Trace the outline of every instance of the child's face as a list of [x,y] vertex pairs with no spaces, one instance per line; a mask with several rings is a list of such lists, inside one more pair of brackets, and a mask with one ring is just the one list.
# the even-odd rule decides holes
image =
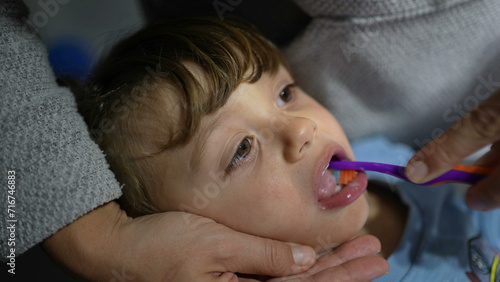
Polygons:
[[156,190],[154,203],[162,210],[181,210],[203,215],[234,229],[251,234],[292,242],[311,245],[319,251],[340,244],[358,233],[367,219],[368,206],[364,193],[367,183],[365,173],[360,173],[355,181],[335,194],[335,180],[328,171],[324,173],[326,165],[334,157],[342,159],[353,159],[353,155],[344,132],[333,116],[323,107],[299,88],[290,85],[294,82],[290,75],[283,67],[274,77],[264,74],[258,82],[251,84],[243,83],[234,91],[225,105],[214,114],[204,117],[196,134],[187,145],[177,150],[165,152],[155,164],[165,168],[162,177],[164,187]]

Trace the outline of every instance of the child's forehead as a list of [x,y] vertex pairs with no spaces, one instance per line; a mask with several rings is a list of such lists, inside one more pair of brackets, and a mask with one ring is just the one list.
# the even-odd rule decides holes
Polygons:
[[[260,78],[254,82],[245,81],[240,83],[236,87],[231,93],[227,101],[212,113],[203,116],[200,121],[200,125],[196,131],[195,140],[212,132],[217,128],[222,127],[227,127],[228,125],[237,123],[239,119],[234,117],[242,116],[246,113],[251,115],[255,110],[255,114],[260,113],[266,109],[261,108],[262,104],[258,104],[257,100],[259,95],[267,96],[272,95],[273,90],[280,91],[279,85],[284,83],[289,84],[294,81],[288,71],[284,66],[281,65],[277,73],[264,72]],[[275,100],[269,99],[270,103]]]

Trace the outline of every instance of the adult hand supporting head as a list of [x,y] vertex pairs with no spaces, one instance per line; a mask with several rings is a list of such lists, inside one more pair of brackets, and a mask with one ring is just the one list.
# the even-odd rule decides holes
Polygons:
[[319,258],[314,266],[306,272],[288,277],[283,277],[270,280],[270,282],[285,281],[289,282],[302,281],[313,281],[317,282],[324,281],[371,281],[376,278],[388,273],[389,266],[386,260],[381,257],[375,255],[380,252],[381,248],[380,241],[375,237],[371,235],[362,235],[351,240]]
[[[90,212],[56,233],[44,241],[44,247],[51,256],[73,272],[90,280],[105,280],[174,281],[233,281],[237,278],[234,272],[275,276],[283,276],[301,273],[308,270],[315,262],[315,253],[312,248],[305,246],[294,246],[281,242],[237,232],[207,218],[180,212],[171,212],[155,214],[132,219],[126,216],[116,203],[110,202]],[[374,271],[372,279],[385,273],[381,268],[380,273]],[[367,277],[366,271],[360,271],[360,277]],[[348,275],[357,275],[355,271]],[[346,276],[345,271],[339,275]],[[368,249],[371,243],[366,243]]]
[[416,183],[422,183],[437,177],[449,170],[471,154],[487,145],[492,144],[491,150],[475,164],[493,167],[493,171],[489,176],[473,186],[468,191],[466,197],[467,204],[473,209],[484,211],[500,207],[500,90],[485,100],[475,109],[463,117],[440,136],[427,144],[409,161],[406,171],[407,176]]

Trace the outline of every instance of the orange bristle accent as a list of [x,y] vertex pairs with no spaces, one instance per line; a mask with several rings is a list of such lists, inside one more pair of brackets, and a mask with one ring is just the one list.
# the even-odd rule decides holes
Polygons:
[[454,169],[462,171],[474,173],[479,174],[484,174],[486,175],[492,173],[493,169],[493,167],[489,167],[472,165],[457,165],[452,168]]
[[340,171],[339,180],[339,184],[345,185],[352,181],[356,176],[357,175],[357,171],[355,170],[342,170]]

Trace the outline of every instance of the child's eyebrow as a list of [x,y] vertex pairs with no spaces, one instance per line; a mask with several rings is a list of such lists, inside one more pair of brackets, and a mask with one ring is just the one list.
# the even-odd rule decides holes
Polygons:
[[215,115],[213,120],[204,128],[200,128],[200,133],[199,138],[196,138],[193,151],[189,164],[190,168],[194,171],[197,170],[206,152],[207,142],[209,138],[212,134],[211,134],[216,128],[220,126],[222,114],[219,113]]

